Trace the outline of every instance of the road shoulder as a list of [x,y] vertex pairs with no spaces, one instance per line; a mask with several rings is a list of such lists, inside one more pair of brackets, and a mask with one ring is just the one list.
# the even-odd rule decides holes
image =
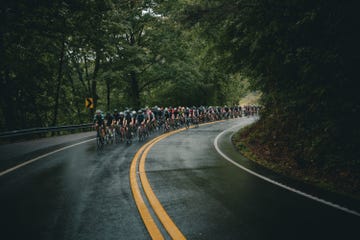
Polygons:
[[307,183],[303,182],[275,172],[245,157],[237,150],[232,141],[232,136],[237,132],[244,126],[240,126],[223,131],[225,132],[221,135],[218,140],[218,146],[221,151],[227,156],[234,161],[245,168],[258,174],[265,177],[284,185],[289,186],[294,189],[298,190],[302,192],[321,199],[324,199],[329,202],[350,209],[359,213],[360,209],[359,201],[357,199],[344,195],[332,192]]
[[0,153],[1,157],[0,166],[0,172],[7,169],[31,159],[51,151],[82,141],[91,139],[95,136],[94,132],[87,132],[83,133],[52,137],[20,142],[0,145]]

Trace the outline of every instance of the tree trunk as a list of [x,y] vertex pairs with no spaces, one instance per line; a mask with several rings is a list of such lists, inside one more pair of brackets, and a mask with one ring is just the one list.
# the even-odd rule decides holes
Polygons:
[[55,95],[54,116],[53,114],[53,117],[52,126],[56,126],[57,122],[58,113],[59,105],[59,100],[61,84],[62,80],[63,70],[64,59],[65,45],[65,35],[63,35],[63,39],[61,49],[58,70],[57,83]]
[[97,75],[99,70],[100,64],[100,54],[98,48],[96,51],[95,65],[94,68],[92,81],[91,88],[91,95],[93,99],[94,103],[94,108],[92,109],[90,109],[90,120],[92,120],[94,113],[94,109],[98,108],[97,107],[98,96],[97,93]]
[[4,120],[4,126],[0,126],[1,130],[3,128],[7,130],[12,130],[16,128],[16,113],[14,110],[14,100],[12,99],[15,95],[13,86],[14,84],[11,80],[8,66],[5,57],[5,49],[3,37],[2,29],[0,29],[0,95],[0,101],[2,112],[2,116]]
[[71,73],[69,73],[68,76],[70,80],[72,91],[73,98],[73,102],[75,103],[77,111],[78,122],[80,123],[82,122],[81,119],[81,112],[80,107],[78,103],[78,101],[76,101],[76,96],[79,94],[74,85],[74,81],[71,75]]
[[106,80],[107,96],[107,111],[110,111],[110,100],[111,102],[110,95],[111,88],[110,84],[110,80],[108,79]]
[[[140,89],[136,73],[135,71],[131,71],[130,74],[130,97],[132,105],[133,108],[138,109],[139,109],[141,104],[140,101]],[[129,38],[129,42],[130,46],[134,46],[136,43],[135,35],[134,32],[131,32]]]
[[130,74],[131,82],[131,96],[132,104],[135,109],[139,109],[141,104],[140,103],[140,94],[139,87],[136,75],[137,74],[133,71],[132,70]]
[[12,98],[14,91],[13,85],[10,79],[8,69],[5,69],[4,74],[5,75],[1,77],[1,96],[2,114],[3,119],[4,117],[4,129],[9,130],[14,130],[16,127],[16,113],[15,111],[14,102]]
[[91,88],[90,79],[88,70],[87,59],[85,55],[84,56],[85,72],[85,78],[87,82],[87,91],[89,95],[87,96],[92,95]]

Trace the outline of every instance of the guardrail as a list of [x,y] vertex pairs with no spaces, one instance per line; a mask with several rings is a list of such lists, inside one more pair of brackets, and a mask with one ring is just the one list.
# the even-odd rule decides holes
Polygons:
[[38,128],[34,128],[18,130],[3,132],[0,133],[0,139],[17,137],[31,135],[53,132],[70,131],[82,129],[90,128],[94,125],[91,123],[87,124],[75,125],[62,126],[48,127]]

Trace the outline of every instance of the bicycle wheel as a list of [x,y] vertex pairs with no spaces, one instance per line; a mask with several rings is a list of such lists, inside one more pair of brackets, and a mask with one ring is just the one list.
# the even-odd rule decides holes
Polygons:
[[97,149],[99,149],[99,150],[103,148],[104,142],[103,138],[101,136],[97,136],[96,140],[97,144]]

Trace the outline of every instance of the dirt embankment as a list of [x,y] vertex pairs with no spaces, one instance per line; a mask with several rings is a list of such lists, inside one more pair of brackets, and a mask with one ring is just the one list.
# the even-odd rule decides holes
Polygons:
[[283,175],[335,192],[347,195],[360,200],[360,182],[358,178],[345,170],[339,169],[335,172],[331,172],[311,166],[307,166],[306,168],[299,166],[293,156],[294,155],[285,143],[276,142],[276,140],[268,141],[263,140],[261,134],[262,131],[259,122],[239,131],[239,132],[234,135],[232,141],[240,153],[249,159],[263,166]]

